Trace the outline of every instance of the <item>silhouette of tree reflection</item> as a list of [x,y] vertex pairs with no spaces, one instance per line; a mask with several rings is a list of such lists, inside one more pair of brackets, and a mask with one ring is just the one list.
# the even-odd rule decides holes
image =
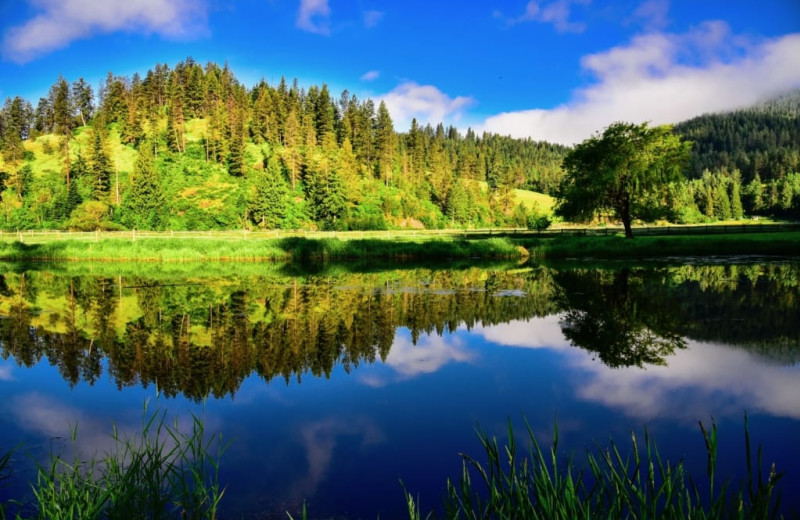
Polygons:
[[[653,328],[654,318],[645,296],[632,290],[631,269],[624,268],[613,272],[594,270],[573,270],[559,273],[556,278],[564,290],[567,311],[561,321],[562,330],[566,338],[574,345],[597,354],[601,361],[612,368],[631,366],[642,367],[646,364],[665,365],[667,357],[673,354],[676,349],[685,348],[686,343],[683,337],[660,325],[658,334]],[[655,311],[660,317],[670,314],[660,305]],[[637,277],[634,284],[641,289],[643,280]]]

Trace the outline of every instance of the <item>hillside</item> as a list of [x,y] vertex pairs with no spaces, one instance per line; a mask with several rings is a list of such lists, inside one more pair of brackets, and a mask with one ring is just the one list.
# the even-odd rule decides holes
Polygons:
[[800,89],[749,108],[725,113],[703,115],[675,125],[675,131],[685,138],[694,141],[692,171],[693,177],[700,177],[704,170],[739,170],[745,183],[751,182],[757,173],[762,181],[780,179],[790,173],[800,171]]
[[60,77],[36,106],[19,97],[9,98],[0,111],[0,174],[3,210],[0,214],[0,229],[58,228],[63,229],[198,229],[271,228],[380,229],[409,226],[418,227],[525,225],[534,211],[548,212],[562,175],[561,162],[567,147],[469,131],[462,135],[453,127],[412,125],[408,132],[398,132],[385,105],[359,99],[345,91],[335,101],[325,85],[302,88],[295,82],[270,85],[263,81],[251,89],[243,87],[229,68],[210,63],[203,67],[189,58],[172,68],[158,64],[143,76],[121,77],[109,74],[98,95],[81,78],[71,83]]

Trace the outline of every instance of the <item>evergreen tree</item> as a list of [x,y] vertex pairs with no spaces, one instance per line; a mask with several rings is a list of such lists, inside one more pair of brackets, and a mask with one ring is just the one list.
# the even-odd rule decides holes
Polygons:
[[94,96],[92,88],[83,78],[80,78],[72,84],[72,99],[74,107],[74,111],[81,122],[82,127],[86,125],[93,115],[94,109]]
[[731,205],[724,182],[718,182],[716,188],[713,189],[714,205],[714,211],[713,216],[720,220],[727,220],[731,218]]
[[112,171],[111,161],[105,148],[99,129],[95,129],[89,170],[92,177],[92,195],[95,200],[101,200],[107,197],[110,189],[110,182]]
[[64,150],[66,183],[68,188],[70,184],[70,158],[69,145],[71,136],[72,124],[72,116],[70,108],[70,92],[69,85],[63,77],[59,77],[58,81],[51,90],[53,101],[55,132],[60,135],[63,141]]
[[395,144],[395,136],[392,119],[384,102],[382,100],[378,108],[375,126],[375,147],[377,151],[377,166],[376,171],[378,178],[382,179],[387,187],[390,183],[392,175]]
[[730,200],[731,202],[731,215],[733,219],[739,220],[743,218],[744,214],[741,197],[741,179],[739,171],[735,170],[732,176]]
[[157,227],[161,216],[165,213],[164,206],[164,199],[160,184],[160,180],[155,164],[152,145],[146,142],[139,148],[139,155],[135,163],[131,179],[131,184],[125,200],[125,208],[129,214],[126,222],[129,226],[143,228],[152,228]]
[[248,212],[251,219],[254,223],[263,228],[270,229],[280,228],[286,214],[288,189],[279,163],[276,157],[272,156],[268,159],[263,173],[254,178],[255,188],[248,203]]

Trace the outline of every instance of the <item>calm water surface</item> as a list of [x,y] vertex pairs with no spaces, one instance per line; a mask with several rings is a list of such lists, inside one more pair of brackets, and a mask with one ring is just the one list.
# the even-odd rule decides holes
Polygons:
[[[783,482],[785,511],[800,509],[800,401],[800,265],[795,258],[764,261],[725,259],[716,261],[627,267],[620,264],[498,265],[454,269],[402,268],[360,273],[334,266],[309,274],[287,266],[232,265],[174,266],[72,265],[47,267],[0,265],[0,448],[22,443],[35,460],[63,447],[73,425],[78,424],[78,449],[86,454],[109,447],[112,422],[122,431],[138,431],[146,399],[187,421],[193,413],[204,415],[208,432],[221,432],[232,444],[222,459],[222,480],[229,488],[223,501],[225,518],[284,518],[307,502],[312,518],[403,518],[404,503],[400,478],[428,511],[439,506],[446,478],[460,475],[462,453],[481,455],[475,427],[503,437],[509,418],[521,433],[524,416],[547,443],[557,419],[564,457],[615,438],[621,444],[646,424],[666,458],[686,460],[690,471],[702,476],[706,458],[697,422],[715,420],[721,432],[721,474],[735,476],[744,474],[743,415],[748,412],[753,440],[764,444],[764,459],[786,473]],[[15,466],[15,481],[1,495],[29,496],[25,482],[35,476],[23,456]]]

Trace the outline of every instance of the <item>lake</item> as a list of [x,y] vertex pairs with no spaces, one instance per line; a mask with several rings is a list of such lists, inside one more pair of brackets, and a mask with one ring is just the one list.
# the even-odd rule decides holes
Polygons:
[[[201,413],[208,432],[220,432],[231,443],[221,460],[221,481],[229,486],[223,501],[223,518],[285,518],[307,504],[311,518],[403,518],[405,509],[402,482],[427,511],[440,507],[446,479],[460,476],[463,453],[481,457],[476,428],[504,439],[510,419],[516,432],[523,433],[525,419],[545,444],[552,441],[554,425],[559,425],[559,451],[580,461],[588,449],[607,445],[611,437],[627,450],[631,430],[640,434],[646,424],[664,458],[685,460],[691,474],[703,477],[707,457],[697,421],[717,424],[720,435],[720,476],[744,476],[744,413],[748,414],[752,439],[763,446],[764,463],[787,473],[782,480],[784,511],[800,509],[800,430],[800,263],[797,259],[720,258],[675,260],[641,265],[584,262],[370,267],[334,265],[305,270],[297,266],[273,264],[77,264],[0,266],[0,449],[23,443],[22,451],[38,461],[69,446],[69,434],[77,424],[77,448],[82,455],[109,448],[112,424],[125,433],[141,428],[144,402],[184,421]],[[26,482],[36,477],[29,457],[18,456],[11,485],[0,491],[2,497],[31,498]]]

